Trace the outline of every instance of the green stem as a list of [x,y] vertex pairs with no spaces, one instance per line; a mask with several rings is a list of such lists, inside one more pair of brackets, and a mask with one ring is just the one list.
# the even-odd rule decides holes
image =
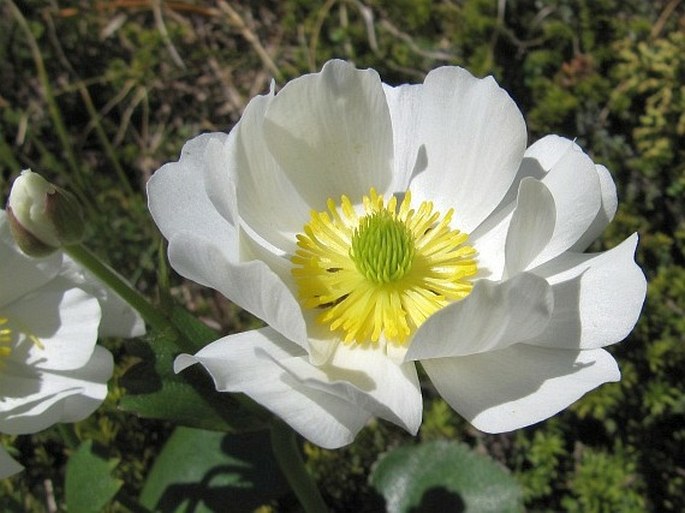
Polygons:
[[313,479],[306,469],[297,443],[294,431],[282,421],[276,419],[271,424],[271,441],[274,455],[286,479],[300,502],[306,513],[327,513],[328,509]]
[[164,330],[169,328],[170,322],[165,315],[160,312],[143,296],[134,288],[130,285],[117,273],[83,245],[64,246],[64,249],[73,259],[82,265],[91,272],[103,283],[115,292],[140,314],[147,323],[154,328]]

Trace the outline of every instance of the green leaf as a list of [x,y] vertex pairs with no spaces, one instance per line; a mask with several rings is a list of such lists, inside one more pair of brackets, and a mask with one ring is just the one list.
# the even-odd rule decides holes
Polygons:
[[179,427],[173,433],[155,462],[144,486],[140,499],[141,504],[149,509],[163,513],[200,513],[234,511],[251,511],[290,491],[272,454],[268,431],[239,434],[226,434],[183,427]]
[[[173,360],[182,351],[178,342],[179,334],[170,328],[168,331],[152,333],[143,340],[134,340],[127,343],[129,353],[139,358],[140,362],[128,370],[121,380],[121,384],[127,389],[127,393],[121,400],[119,405],[122,410],[135,413],[142,417],[170,420],[176,423],[199,428],[230,432],[260,429],[266,425],[263,410],[253,405],[247,397],[217,392],[208,374],[198,365],[194,366],[178,375],[173,372]],[[194,329],[199,332],[198,326],[186,326],[186,330]]]
[[515,479],[490,458],[476,453],[464,444],[448,441],[438,441],[412,446],[406,446],[393,450],[381,458],[374,469],[370,478],[372,486],[384,496],[388,513],[414,513],[443,511],[477,513],[517,513],[522,511],[521,491]]
[[117,493],[123,484],[121,480],[113,478],[111,473],[118,463],[116,459],[108,459],[96,453],[92,446],[92,439],[82,443],[69,459],[66,469],[65,491],[67,510],[82,513],[99,513],[111,500]]

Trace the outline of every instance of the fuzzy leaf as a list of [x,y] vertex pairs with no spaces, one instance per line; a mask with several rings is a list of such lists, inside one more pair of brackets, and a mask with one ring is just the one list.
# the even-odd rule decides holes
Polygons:
[[489,458],[475,453],[467,445],[448,441],[438,441],[419,445],[401,447],[392,451],[381,458],[372,473],[371,482],[374,488],[384,496],[388,513],[410,513],[445,511],[476,513],[517,513],[522,511],[521,491],[516,481],[502,468]]
[[97,454],[93,449],[91,440],[87,440],[80,445],[70,458],[66,467],[65,492],[67,510],[82,513],[99,513],[111,500],[117,493],[123,484],[121,480],[111,477],[112,470],[118,465],[118,460],[105,458]]

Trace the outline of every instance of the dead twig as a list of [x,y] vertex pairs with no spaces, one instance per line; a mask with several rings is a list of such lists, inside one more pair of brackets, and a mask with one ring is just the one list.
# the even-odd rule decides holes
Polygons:
[[226,2],[221,0],[217,3],[220,10],[227,15],[229,23],[238,29],[243,37],[253,48],[262,61],[264,65],[272,74],[275,79],[280,81],[283,77],[281,72],[267,52],[257,36],[247,25],[244,20],[237,11]]

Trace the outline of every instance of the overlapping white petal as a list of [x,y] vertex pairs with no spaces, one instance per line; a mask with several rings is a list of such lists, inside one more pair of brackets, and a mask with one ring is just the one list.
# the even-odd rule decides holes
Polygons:
[[417,201],[433,201],[440,211],[456,208],[456,220],[461,230],[470,233],[489,215],[510,187],[518,169],[526,144],[526,129],[522,115],[509,95],[497,85],[491,77],[481,80],[474,77],[463,68],[443,67],[428,73],[419,95],[414,95],[421,105],[413,110],[419,115],[408,123],[392,128],[397,131],[415,134],[416,147],[425,146],[426,166],[412,181],[410,186]]
[[299,380],[315,389],[335,395],[379,417],[384,418],[401,426],[413,434],[417,433],[421,420],[421,394],[415,367],[410,363],[398,365],[389,358],[384,348],[379,346],[359,347],[338,344],[331,358],[325,363],[319,366],[314,366],[305,358],[283,360],[279,363]]
[[[615,187],[607,170],[595,164],[573,141],[555,136],[545,137],[526,150],[526,124],[512,99],[490,78],[479,80],[461,68],[445,67],[429,73],[423,84],[392,87],[381,83],[375,72],[332,60],[318,73],[295,79],[280,91],[253,99],[237,127],[226,137],[211,135],[188,142],[179,162],[166,165],[152,177],[148,189],[152,214],[168,240],[170,262],[182,275],[216,289],[269,324],[270,328],[229,336],[212,343],[194,356],[184,355],[177,360],[177,372],[198,361],[210,372],[219,390],[246,393],[278,415],[307,438],[328,448],[348,444],[370,416],[382,417],[415,433],[421,421],[421,395],[414,361],[420,361],[440,394],[475,426],[487,432],[501,432],[531,424],[551,416],[603,382],[620,378],[615,360],[600,347],[623,340],[637,321],[645,294],[645,279],[634,259],[636,236],[609,252],[592,255],[582,253],[612,219],[617,205]],[[347,195],[355,205],[372,187],[385,196],[410,190],[414,202],[431,201],[438,212],[454,209],[453,227],[471,234],[479,268],[471,294],[428,317],[403,348],[389,342],[347,344],[315,320],[317,314],[300,306],[290,272],[296,236],[309,219],[307,209],[324,210],[328,199]]]
[[270,104],[264,119],[264,137],[271,152],[297,190],[312,209],[325,210],[327,198],[339,199],[343,194],[356,198],[368,193],[370,186],[386,191],[392,179],[393,133],[388,106],[378,74],[372,70],[361,71],[342,61],[329,61],[320,73],[305,75],[288,83]]
[[306,352],[271,328],[265,328],[222,338],[205,347],[193,356],[183,354],[176,359],[175,366],[176,373],[197,362],[203,364],[213,377],[217,390],[244,393],[279,416],[301,434],[320,446],[333,448],[348,444],[371,416],[369,412],[337,394],[310,386],[284,369],[283,362],[292,362],[306,358]]
[[418,330],[410,346],[405,358],[409,360],[422,360],[472,355],[501,349],[536,336],[544,330],[548,324],[554,308],[554,301],[551,288],[546,280],[530,274],[520,274],[511,279],[500,283],[483,280],[478,282],[470,295],[461,301],[450,304],[429,318]]
[[506,432],[541,421],[557,413],[602,383],[619,380],[620,374],[616,362],[607,352],[601,349],[582,351],[565,351],[518,344],[505,349],[465,357],[425,360],[423,365],[431,380],[443,398],[459,413],[480,430],[491,433]]

